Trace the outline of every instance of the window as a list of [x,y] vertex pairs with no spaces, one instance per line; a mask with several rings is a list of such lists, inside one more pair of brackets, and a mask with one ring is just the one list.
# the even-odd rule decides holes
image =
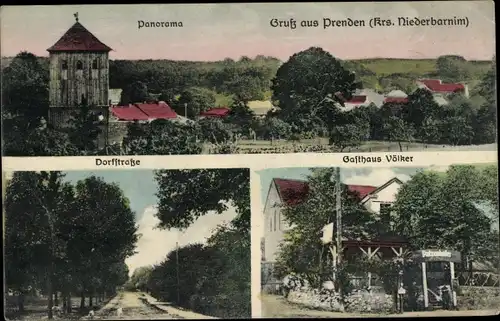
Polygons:
[[66,70],[68,69],[68,65],[66,60],[63,60],[61,64],[62,70]]
[[270,217],[269,224],[269,231],[273,232],[272,231],[272,217]]
[[277,225],[277,213],[275,210],[274,215],[274,231],[276,231]]
[[381,203],[380,206],[380,218],[383,224],[387,224],[387,226],[389,226],[391,221],[390,212],[391,214],[391,204],[389,203]]
[[281,232],[282,228],[281,214],[278,210],[278,223],[279,227],[278,225],[278,230],[280,230]]
[[97,58],[93,60],[92,65],[92,69],[98,69],[99,67],[99,62],[98,58]]
[[81,61],[77,61],[76,66],[77,70],[83,70],[83,63]]

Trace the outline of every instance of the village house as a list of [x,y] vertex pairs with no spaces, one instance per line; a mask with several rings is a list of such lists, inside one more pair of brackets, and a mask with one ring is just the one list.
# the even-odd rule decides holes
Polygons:
[[[283,214],[283,206],[291,206],[307,196],[308,186],[307,182],[300,180],[274,178],[271,183],[269,188],[264,206],[264,238],[263,261],[272,265],[276,260],[279,250],[279,245],[284,239],[284,235],[290,228]],[[354,185],[350,184],[346,186],[350,191],[358,194],[360,202],[365,208],[376,215],[380,216],[381,220],[385,220],[389,223],[390,206],[395,202],[396,195],[403,182],[396,178],[394,178],[379,186]]]
[[457,83],[444,83],[439,79],[419,79],[416,83],[419,88],[428,90],[432,93],[435,100],[439,105],[444,105],[448,104],[448,99],[450,95],[455,94],[461,94],[468,98],[469,98],[469,90],[467,84]]

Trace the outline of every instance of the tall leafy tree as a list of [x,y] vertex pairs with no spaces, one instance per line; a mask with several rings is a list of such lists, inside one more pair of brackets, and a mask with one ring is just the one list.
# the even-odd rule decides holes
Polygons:
[[[197,87],[192,87],[185,90],[181,93],[179,98],[177,104],[178,105],[176,109],[177,113],[187,117],[192,118],[197,117],[202,112],[215,107],[216,102],[215,93],[211,90],[205,88]],[[185,115],[185,107],[187,107],[187,115]]]
[[411,179],[400,188],[393,208],[398,215],[398,230],[409,239],[412,246],[416,249],[434,247],[445,248],[460,251],[465,261],[497,262],[498,258],[498,233],[491,230],[493,219],[491,212],[494,208],[491,202],[491,193],[485,194],[482,190],[492,190],[492,186],[497,185],[495,177],[486,178],[485,174],[495,170],[489,166],[483,169],[468,165],[453,165],[445,174],[430,171],[426,171],[415,174]]
[[289,60],[280,66],[275,77],[272,81],[271,89],[273,92],[273,100],[278,101],[278,105],[281,110],[281,114],[285,121],[292,123],[296,123],[302,118],[308,119],[313,114],[319,114],[318,110],[325,109],[335,109],[333,102],[343,103],[343,99],[349,99],[356,88],[360,88],[360,84],[356,81],[354,73],[349,71],[344,68],[339,60],[335,58],[329,53],[318,47],[312,47],[308,49],[292,55]]
[[31,53],[27,52],[20,52],[2,72],[2,113],[4,118],[20,118],[23,123],[21,127],[25,131],[38,126],[42,117],[47,117],[49,90],[48,84],[49,78],[48,66],[42,63],[40,59]]
[[[328,279],[331,273],[326,270],[329,252],[324,247],[320,239],[323,227],[327,224],[333,222],[335,226],[335,189],[334,168],[327,169],[312,169],[312,174],[307,178],[308,184],[307,194],[298,194],[294,191],[285,191],[286,197],[298,201],[285,205],[282,211],[285,220],[291,228],[285,234],[285,240],[280,246],[280,251],[277,261],[275,275],[280,278],[291,272],[303,275],[314,286],[319,286],[322,280]],[[359,195],[349,191],[346,186],[343,186],[342,196],[343,237],[347,238],[362,239],[369,239],[389,232],[383,230],[376,220],[359,202]]]

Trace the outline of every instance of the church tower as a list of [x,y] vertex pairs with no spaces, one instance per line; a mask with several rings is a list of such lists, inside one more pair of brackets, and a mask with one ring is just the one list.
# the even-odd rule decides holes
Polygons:
[[78,21],[78,13],[75,13],[76,22],[53,46],[48,49],[50,60],[49,107],[49,120],[55,127],[66,127],[73,112],[77,111],[82,105],[86,105],[95,111],[101,110],[106,116],[109,105],[108,97],[109,85],[109,53],[112,49],[100,41]]

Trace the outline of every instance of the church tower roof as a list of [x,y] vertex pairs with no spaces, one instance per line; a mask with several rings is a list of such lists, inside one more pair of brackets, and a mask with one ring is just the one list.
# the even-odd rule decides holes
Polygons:
[[67,51],[80,51],[103,52],[108,52],[113,50],[99,40],[81,24],[79,23],[77,19],[76,23],[50,48],[46,50],[50,52]]

